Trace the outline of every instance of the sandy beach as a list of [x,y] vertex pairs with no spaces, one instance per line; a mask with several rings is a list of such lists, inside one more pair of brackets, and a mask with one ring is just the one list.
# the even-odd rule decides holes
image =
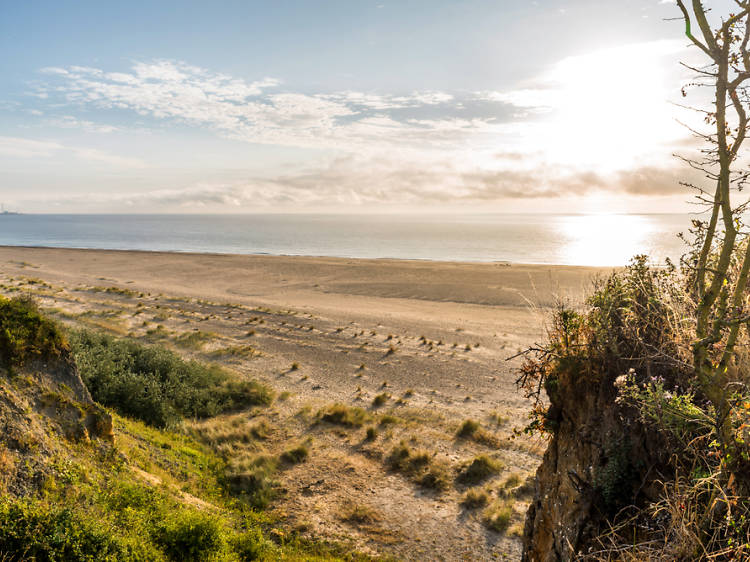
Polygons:
[[[560,298],[580,302],[594,276],[607,273],[608,269],[504,264],[200,254],[0,247],[0,273],[5,294],[28,291],[63,320],[133,337],[155,337],[193,357],[210,357],[274,387],[285,399],[276,403],[273,418],[280,431],[277,445],[305,436],[315,440],[311,460],[284,473],[285,497],[274,507],[284,520],[317,536],[351,539],[358,548],[408,559],[456,560],[519,556],[518,526],[523,524],[524,499],[520,498],[514,509],[515,534],[487,531],[478,516],[460,506],[462,489],[456,488],[438,496],[416,488],[404,477],[384,469],[382,459],[391,443],[407,440],[427,449],[454,471],[477,453],[496,455],[506,468],[491,485],[497,487],[512,474],[523,480],[534,472],[545,444],[512,434],[524,425],[527,403],[514,387],[519,359],[505,360],[544,336],[544,313]],[[362,436],[327,432],[304,423],[302,412],[313,412],[329,403],[345,403],[372,410],[372,398],[385,391],[389,398],[385,410],[404,420],[385,431],[380,448],[364,446]],[[494,435],[484,443],[454,439],[457,426],[466,418],[481,420]],[[379,514],[369,525],[354,525],[337,515],[346,503],[366,504]],[[190,333],[210,334],[200,346],[179,346]],[[220,354],[241,345],[253,352]]]

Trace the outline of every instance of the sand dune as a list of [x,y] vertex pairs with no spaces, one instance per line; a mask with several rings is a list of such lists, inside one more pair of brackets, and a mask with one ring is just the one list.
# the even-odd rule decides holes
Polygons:
[[[158,324],[165,344],[178,345],[180,335],[211,334],[207,343],[185,352],[218,360],[289,393],[290,398],[278,404],[271,422],[283,428],[277,447],[312,436],[316,444],[309,462],[285,473],[285,486],[290,492],[276,507],[290,525],[302,525],[316,536],[352,537],[358,548],[409,559],[486,559],[499,554],[515,558],[520,551],[517,536],[487,531],[479,516],[460,507],[461,485],[438,496],[418,492],[407,479],[384,470],[381,457],[402,438],[428,449],[454,471],[477,454],[491,454],[504,462],[507,474],[531,475],[540,461],[543,443],[513,440],[513,429],[523,425],[528,404],[514,387],[519,360],[505,361],[518,350],[542,338],[544,311],[560,297],[580,300],[593,276],[607,271],[593,268],[413,261],[161,253],[1,247],[0,262],[5,286],[35,291],[43,304],[115,332],[144,338]],[[300,420],[299,411],[311,412],[334,402],[360,406],[380,415],[385,410],[402,420],[372,446],[363,446],[362,435],[328,431]],[[456,425],[470,417],[484,422],[492,431],[492,445],[455,440]],[[338,515],[344,505],[368,505],[380,515],[376,528],[353,527]],[[373,411],[372,398],[386,391],[390,397],[385,409]],[[514,519],[517,526],[523,518],[523,499],[519,501]],[[242,353],[221,353],[221,349],[242,349]],[[499,417],[507,421],[492,425],[487,420]],[[54,288],[40,287],[38,278]]]

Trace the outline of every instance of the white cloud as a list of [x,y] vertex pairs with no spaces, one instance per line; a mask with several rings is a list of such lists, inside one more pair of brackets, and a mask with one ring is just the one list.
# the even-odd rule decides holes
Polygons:
[[[35,95],[62,95],[68,103],[94,106],[105,109],[129,109],[143,116],[181,121],[193,125],[212,128],[227,137],[254,143],[321,148],[358,149],[402,145],[406,139],[417,140],[425,147],[445,139],[445,126],[432,131],[427,120],[419,124],[391,118],[384,111],[396,109],[428,107],[450,104],[454,99],[451,94],[437,91],[414,92],[408,95],[382,95],[370,93],[348,92],[321,94],[279,91],[280,81],[271,77],[251,82],[182,63],[169,61],[157,61],[149,63],[135,62],[131,72],[109,72],[87,67],[54,68],[43,70],[57,80],[38,87]],[[454,133],[465,133],[464,127],[453,127]]]
[[43,141],[20,138],[0,136],[0,155],[7,156],[25,158],[47,157],[51,156],[56,152],[65,148],[60,144],[53,141]]
[[88,147],[68,146],[64,145],[59,142],[50,140],[38,140],[14,137],[0,136],[0,156],[16,158],[32,158],[36,159],[53,157],[67,154],[83,160],[104,163],[113,166],[127,168],[142,168],[146,166],[144,162],[138,159],[116,155],[102,150]]
[[[681,192],[677,179],[683,174],[671,158],[672,149],[684,140],[684,132],[676,133],[666,97],[664,70],[684,47],[684,43],[664,41],[632,45],[565,59],[513,90],[464,93],[433,91],[394,93],[348,91],[321,93],[289,91],[276,79],[245,80],[174,61],[138,62],[126,73],[85,67],[45,70],[50,79],[36,91],[51,97],[52,108],[62,101],[68,115],[57,118],[58,127],[75,127],[94,132],[123,132],[76,117],[70,106],[132,112],[144,117],[209,129],[223,137],[244,142],[329,150],[305,153],[320,159],[303,172],[217,180],[206,171],[201,182],[182,188],[116,195],[82,195],[87,202],[166,210],[236,209],[251,210],[259,206],[411,205],[423,202],[495,202],[504,200],[586,196],[596,190],[617,194],[670,196]],[[50,155],[65,150],[79,158],[132,167],[138,163],[92,149],[72,149],[41,143],[4,148],[27,154]]]
[[[110,133],[121,130],[120,128],[112,125],[102,124],[87,120],[79,119],[70,115],[64,115],[64,116],[46,121],[46,124],[55,127],[70,129],[81,129],[87,132],[94,133]],[[34,115],[41,115],[40,111]]]

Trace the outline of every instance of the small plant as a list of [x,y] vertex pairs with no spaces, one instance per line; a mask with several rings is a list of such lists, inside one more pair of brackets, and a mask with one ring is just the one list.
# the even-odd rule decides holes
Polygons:
[[245,498],[249,504],[257,509],[264,509],[278,495],[278,484],[271,478],[277,467],[276,459],[264,456],[255,457],[246,467],[244,464],[236,467],[230,467],[227,474],[227,480],[232,492]]
[[479,455],[458,474],[457,481],[466,485],[475,485],[499,473],[503,468],[503,463],[497,460],[491,458],[485,455]]
[[353,523],[357,525],[372,524],[380,520],[379,516],[375,510],[368,506],[360,504],[354,504],[346,507],[343,512],[341,518],[342,521]]
[[298,446],[290,449],[282,453],[280,456],[281,461],[290,464],[298,464],[304,462],[308,458],[309,454],[309,447],[305,444],[301,444]]
[[300,366],[298,362],[293,362],[290,367],[289,370],[291,372],[299,370]]
[[380,419],[379,423],[383,426],[389,425],[396,424],[400,421],[398,418],[394,416],[389,414],[384,414]]
[[500,502],[495,502],[487,508],[483,514],[483,521],[486,527],[496,532],[501,533],[505,532],[509,526],[514,513],[512,500],[507,500]]
[[422,487],[440,491],[450,488],[451,476],[449,468],[441,463],[432,462],[430,465],[426,473],[420,478],[418,482]]
[[466,419],[459,428],[457,432],[457,437],[467,438],[471,437],[481,428],[480,423],[472,419]]
[[369,441],[373,441],[377,438],[378,434],[378,433],[377,429],[373,426],[371,426],[367,428],[366,433],[366,440]]
[[467,491],[461,502],[462,506],[468,509],[476,509],[484,506],[489,503],[489,494],[486,489],[472,488]]
[[[480,423],[472,419],[467,419],[460,426],[456,434],[457,438],[464,439],[470,439],[478,443],[494,448],[498,447],[500,443],[499,438],[489,431],[481,427]],[[464,401],[470,401],[471,397],[467,396]]]
[[334,404],[319,413],[319,419],[323,422],[350,427],[360,427],[370,420],[371,416],[367,412],[361,408],[351,407],[341,404]]
[[390,395],[388,393],[382,392],[384,393],[379,394],[374,398],[372,403],[373,407],[381,407],[386,404],[389,399],[390,399]]
[[224,546],[223,530],[219,521],[207,514],[189,511],[176,511],[167,520],[161,523],[157,529],[156,540],[173,560],[206,560],[218,553]]

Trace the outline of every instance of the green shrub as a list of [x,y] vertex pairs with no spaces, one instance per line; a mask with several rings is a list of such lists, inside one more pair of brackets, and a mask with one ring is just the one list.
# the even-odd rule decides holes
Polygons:
[[129,339],[118,339],[108,335],[85,331],[75,331],[70,334],[71,345],[81,375],[95,400],[116,410],[121,414],[136,418],[156,427],[167,427],[175,424],[185,417],[210,417],[222,412],[261,404],[268,405],[272,400],[272,393],[267,387],[252,381],[238,381],[222,368],[184,360],[171,351],[159,346],[145,346]]
[[232,548],[242,562],[259,560],[269,548],[269,543],[263,536],[262,532],[258,528],[253,528],[235,537],[232,542]]
[[11,500],[6,498],[0,504],[0,552],[4,561],[34,560],[39,561],[92,561],[137,560],[137,555],[126,544],[92,522],[86,521],[67,509],[56,509],[31,500]]
[[57,324],[42,315],[33,300],[23,297],[8,299],[0,296],[0,366],[9,369],[20,366],[34,358],[44,358],[52,356],[59,356],[66,347],[62,333]]
[[208,560],[215,556],[223,550],[225,545],[224,531],[219,521],[209,515],[200,512],[181,510],[176,512],[159,526],[155,534],[156,541],[163,549],[170,559],[177,561],[199,561]]

